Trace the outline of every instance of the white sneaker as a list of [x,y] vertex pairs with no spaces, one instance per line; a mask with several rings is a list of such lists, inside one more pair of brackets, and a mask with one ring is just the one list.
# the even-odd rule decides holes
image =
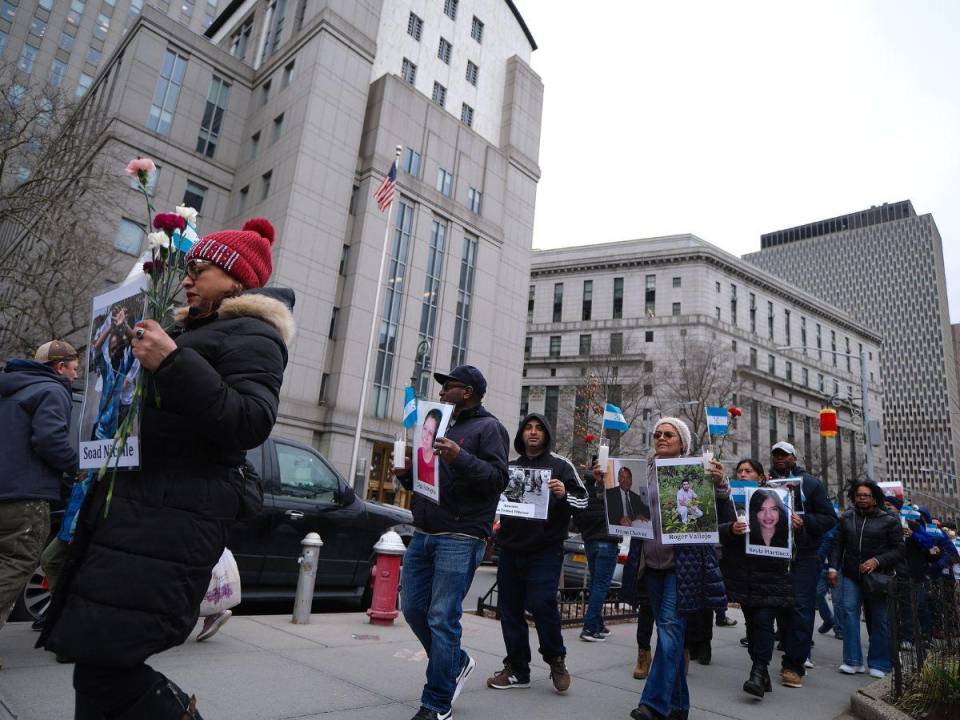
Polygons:
[[806,659],[804,664],[805,668],[812,669],[816,666],[814,665],[813,661],[809,658],[807,659]]
[[846,664],[841,664],[838,669],[842,673],[851,675],[865,672],[865,669],[863,665],[853,666]]
[[876,678],[881,678],[885,677],[886,673],[882,670],[871,668],[869,671],[869,675]]
[[474,669],[476,665],[476,661],[467,653],[467,660],[457,677],[456,682],[456,686],[451,701],[451,706],[455,703],[464,686],[467,679]]
[[216,615],[209,616],[205,618],[202,628],[196,639],[199,643],[213,636],[232,616],[232,611],[228,609]]

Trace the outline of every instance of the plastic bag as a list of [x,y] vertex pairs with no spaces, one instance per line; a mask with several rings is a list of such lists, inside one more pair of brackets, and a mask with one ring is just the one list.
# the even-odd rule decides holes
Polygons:
[[204,617],[218,614],[239,604],[241,600],[241,590],[239,570],[232,552],[225,548],[221,557],[213,569],[209,586],[200,607],[200,616]]

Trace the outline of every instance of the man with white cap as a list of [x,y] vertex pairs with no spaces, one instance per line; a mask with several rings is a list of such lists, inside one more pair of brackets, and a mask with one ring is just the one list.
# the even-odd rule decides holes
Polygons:
[[77,377],[79,360],[77,351],[65,341],[53,340],[40,346],[32,359],[10,359],[0,375],[0,453],[6,467],[0,481],[0,586],[0,627],[31,574],[37,569],[41,553],[48,538],[50,525],[50,502],[60,500],[63,473],[76,471],[77,453],[70,443],[69,428],[72,403],[70,386]]
[[793,487],[794,510],[792,519],[795,541],[795,558],[791,565],[791,575],[794,591],[794,606],[778,616],[778,623],[782,629],[784,654],[782,662],[781,683],[787,687],[802,687],[802,679],[805,673],[805,664],[810,655],[816,610],[816,587],[821,563],[818,554],[822,536],[836,525],[837,519],[822,482],[798,465],[796,449],[790,442],[778,441],[771,449],[771,479],[796,478],[797,482]]

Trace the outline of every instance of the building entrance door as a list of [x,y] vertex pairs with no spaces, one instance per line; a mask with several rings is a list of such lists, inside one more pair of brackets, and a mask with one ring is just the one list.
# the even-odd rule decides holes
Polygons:
[[395,479],[391,472],[390,456],[393,449],[392,443],[374,443],[371,458],[366,499],[388,504],[397,505],[409,509],[411,493],[404,489]]

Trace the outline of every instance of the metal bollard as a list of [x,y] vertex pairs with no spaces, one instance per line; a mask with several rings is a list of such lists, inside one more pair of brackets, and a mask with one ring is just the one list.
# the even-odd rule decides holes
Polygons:
[[319,548],[324,545],[318,533],[312,532],[306,535],[302,541],[302,553],[297,562],[301,565],[296,594],[292,620],[292,624],[309,624],[316,577]]

